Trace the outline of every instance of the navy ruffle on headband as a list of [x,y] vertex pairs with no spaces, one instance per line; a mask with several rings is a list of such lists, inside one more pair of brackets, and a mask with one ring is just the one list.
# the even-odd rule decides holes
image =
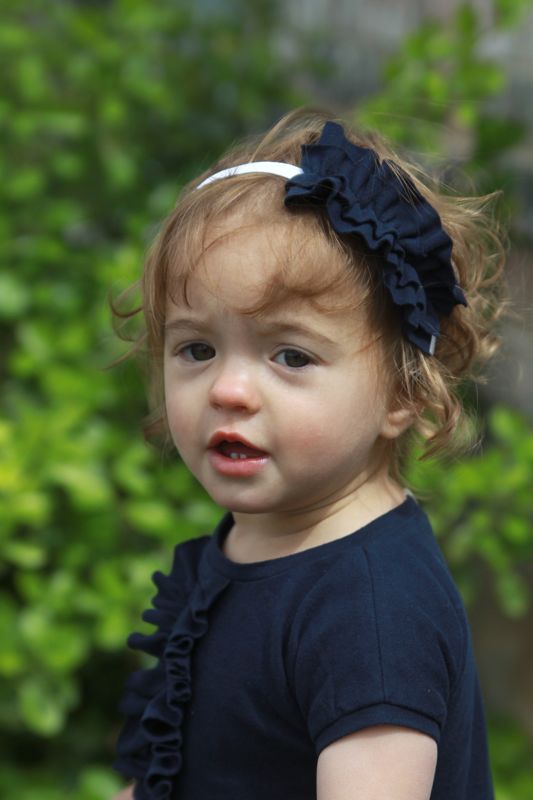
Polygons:
[[438,213],[423,197],[407,175],[398,176],[386,161],[380,163],[374,151],[354,145],[346,138],[342,126],[327,121],[317,144],[302,146],[301,173],[286,182],[286,206],[303,206],[324,207],[334,231],[343,235],[356,235],[362,237],[370,251],[379,254],[383,263],[384,274],[383,279],[393,302],[401,310],[403,334],[425,353],[432,355],[440,332],[439,316],[449,316],[456,304],[467,305],[464,294],[456,282],[451,259],[453,242],[443,229]]

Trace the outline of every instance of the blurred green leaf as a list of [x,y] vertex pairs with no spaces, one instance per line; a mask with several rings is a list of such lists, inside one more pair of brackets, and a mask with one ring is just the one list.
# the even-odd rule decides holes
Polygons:
[[31,730],[43,736],[53,736],[63,727],[65,715],[77,700],[77,693],[73,683],[64,679],[60,681],[52,681],[48,676],[34,675],[22,680],[18,687],[21,712],[26,723]]
[[6,272],[0,272],[0,318],[11,319],[18,317],[25,313],[31,301],[31,295],[29,289],[24,284],[22,280],[18,279]]
[[122,788],[122,782],[114,775],[104,768],[95,766],[87,768],[82,773],[79,787],[76,794],[76,800],[108,800]]

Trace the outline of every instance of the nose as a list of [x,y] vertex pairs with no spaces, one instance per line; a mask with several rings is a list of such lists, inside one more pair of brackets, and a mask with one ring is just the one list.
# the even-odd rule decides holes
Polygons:
[[241,410],[251,413],[257,412],[261,405],[261,400],[256,376],[254,371],[244,359],[229,359],[221,363],[220,368],[210,387],[209,394],[209,401],[212,406],[219,409],[230,409]]

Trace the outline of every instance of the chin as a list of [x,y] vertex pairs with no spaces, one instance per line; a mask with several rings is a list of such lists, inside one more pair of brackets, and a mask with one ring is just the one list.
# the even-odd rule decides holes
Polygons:
[[258,498],[247,498],[243,496],[243,492],[238,490],[234,492],[222,491],[210,491],[208,487],[204,487],[214,502],[219,506],[231,512],[254,514],[262,514],[272,512],[277,510],[272,502],[267,502]]
[[258,503],[237,501],[233,502],[227,498],[219,498],[213,497],[213,500],[221,507],[233,513],[252,514],[263,514],[271,512],[275,509],[269,506],[264,503]]

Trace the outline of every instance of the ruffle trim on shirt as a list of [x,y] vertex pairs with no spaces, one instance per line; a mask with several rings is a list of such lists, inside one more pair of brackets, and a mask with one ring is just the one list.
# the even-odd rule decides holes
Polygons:
[[128,639],[128,646],[158,658],[156,667],[134,671],[127,680],[120,710],[127,717],[117,743],[117,758],[112,766],[126,777],[136,779],[135,800],[170,800],[175,779],[182,766],[182,728],[186,704],[192,697],[191,676],[191,655],[196,641],[202,638],[208,630],[208,610],[231,580],[209,569],[202,557],[198,576],[184,608],[179,601],[184,588],[177,584],[175,575],[166,576],[159,572],[154,573],[153,580],[159,590],[152,602],[155,607],[144,612],[141,618],[157,626],[157,631],[148,635],[133,632]]

